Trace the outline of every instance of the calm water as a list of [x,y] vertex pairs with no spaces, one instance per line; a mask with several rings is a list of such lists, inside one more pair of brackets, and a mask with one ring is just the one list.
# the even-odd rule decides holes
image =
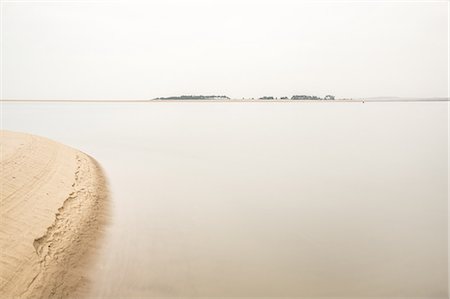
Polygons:
[[101,163],[109,179],[111,190],[111,219],[105,240],[90,276],[93,282],[90,296],[102,298],[186,296],[362,296],[447,297],[447,181],[448,103],[186,103],[108,104],[71,103],[70,104],[3,104],[3,129],[28,132],[52,138],[87,152]]

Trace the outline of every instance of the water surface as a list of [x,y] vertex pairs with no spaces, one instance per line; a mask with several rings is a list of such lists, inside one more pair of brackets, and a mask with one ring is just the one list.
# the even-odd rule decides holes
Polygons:
[[90,296],[101,298],[191,296],[267,296],[312,296],[447,297],[447,243],[448,103],[159,103],[3,103],[3,128],[46,136],[82,150],[99,160],[109,178],[112,195],[112,216],[104,243],[90,276],[92,283]]

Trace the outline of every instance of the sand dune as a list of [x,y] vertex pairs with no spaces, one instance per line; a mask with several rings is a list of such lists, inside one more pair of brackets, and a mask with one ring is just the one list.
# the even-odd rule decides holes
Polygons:
[[87,282],[83,276],[102,228],[107,194],[101,169],[93,159],[84,153],[47,139],[31,135],[0,130],[1,159],[0,190],[1,201],[0,236],[0,298],[56,298],[78,296]]

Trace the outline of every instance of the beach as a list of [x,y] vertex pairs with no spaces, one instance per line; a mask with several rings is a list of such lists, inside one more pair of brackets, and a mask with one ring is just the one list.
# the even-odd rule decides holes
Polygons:
[[110,0],[0,0],[0,299],[40,299],[67,298],[88,299],[211,298],[220,299],[283,298],[312,299],[449,299],[450,291],[450,186],[449,1],[401,0],[302,1],[288,0],[158,0],[132,1]]
[[87,282],[84,275],[101,234],[101,229],[105,220],[105,209],[107,194],[106,183],[100,167],[94,159],[79,151],[48,139],[32,135],[7,131],[0,131],[1,157],[1,174],[0,279],[0,298],[69,298],[81,293]]

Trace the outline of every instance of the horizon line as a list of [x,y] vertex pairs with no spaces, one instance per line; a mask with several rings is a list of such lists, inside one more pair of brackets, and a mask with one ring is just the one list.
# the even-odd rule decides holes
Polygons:
[[366,98],[338,98],[333,100],[313,99],[297,100],[293,99],[270,99],[248,98],[210,99],[167,99],[163,98],[145,99],[0,99],[0,103],[7,102],[7,103],[20,102],[50,102],[61,103],[65,102],[102,103],[138,103],[161,102],[260,102],[264,103],[277,102],[450,102],[450,97],[424,97],[420,98],[416,97],[368,97]]

